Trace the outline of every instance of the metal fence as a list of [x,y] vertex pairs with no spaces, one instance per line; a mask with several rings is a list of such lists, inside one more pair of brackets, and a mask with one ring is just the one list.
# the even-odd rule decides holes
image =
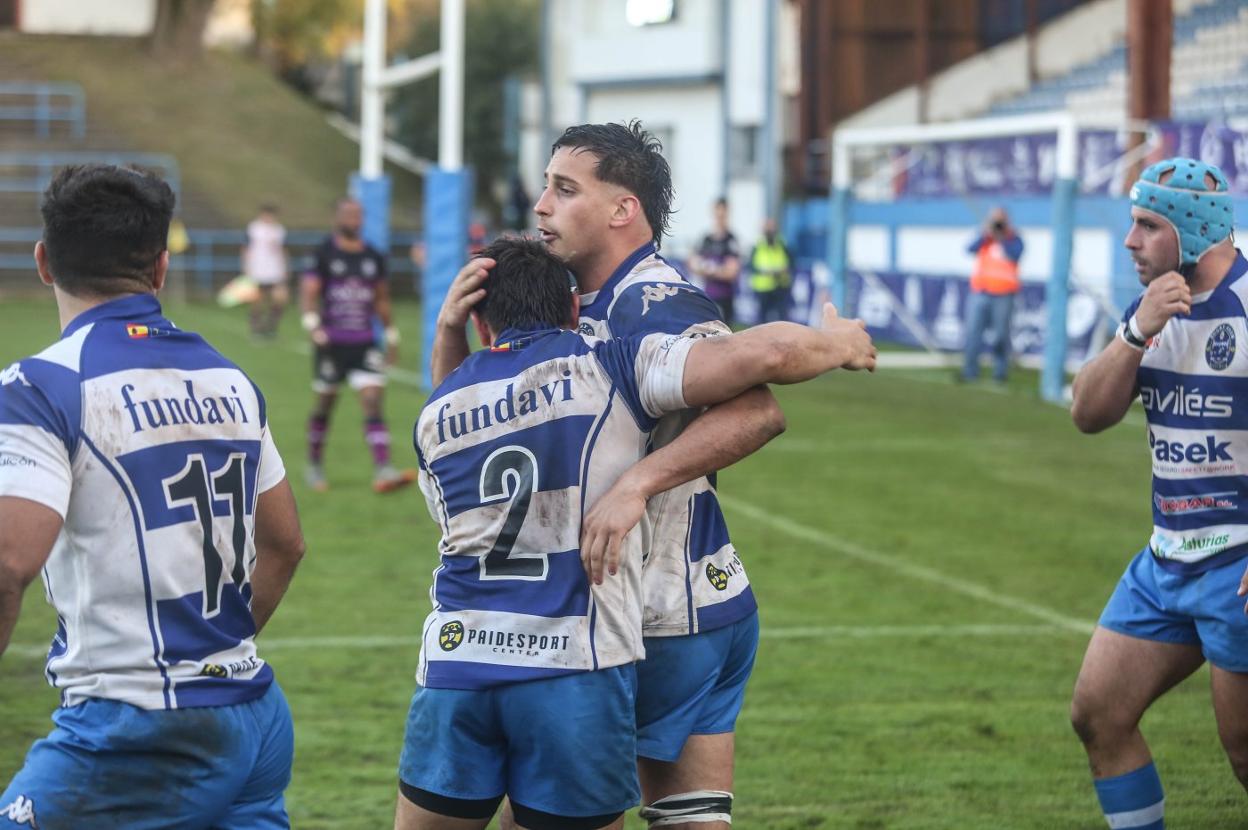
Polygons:
[[[185,250],[171,257],[170,269],[173,279],[186,279],[186,287],[197,296],[209,296],[231,279],[241,273],[240,251],[246,243],[246,231],[233,229],[188,229],[189,244]],[[22,287],[37,288],[32,281],[35,267],[31,251],[42,234],[41,228],[0,228],[0,284],[7,288]],[[387,260],[392,290],[399,295],[419,294],[419,271],[410,257],[411,246],[420,239],[416,233],[393,233]],[[306,260],[327,235],[325,230],[289,230],[285,242],[291,274],[300,274]]]
[[34,126],[36,137],[50,138],[53,123],[68,123],[70,133],[74,139],[83,139],[86,130],[85,96],[81,87],[76,83],[9,81],[0,83],[0,121],[32,122]]

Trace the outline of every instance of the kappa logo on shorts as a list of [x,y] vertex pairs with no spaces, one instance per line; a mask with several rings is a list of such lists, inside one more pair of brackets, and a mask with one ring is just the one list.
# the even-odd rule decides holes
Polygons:
[[439,645],[442,650],[446,652],[452,651],[459,647],[463,642],[465,630],[462,622],[456,620],[445,623],[441,628],[439,634]]
[[25,386],[30,387],[31,385],[24,375],[21,370],[20,363],[13,363],[0,373],[0,386],[6,386],[19,381]]
[[708,579],[714,588],[718,591],[723,591],[727,589],[730,575],[727,571],[717,568],[712,562],[707,562],[705,572]]
[[1205,359],[1210,368],[1219,371],[1229,367],[1236,354],[1236,339],[1234,331],[1228,323],[1222,323],[1215,328],[1207,340],[1205,348]]
[[0,809],[0,816],[18,824],[26,824],[33,828],[38,828],[32,800],[19,794],[12,803]]

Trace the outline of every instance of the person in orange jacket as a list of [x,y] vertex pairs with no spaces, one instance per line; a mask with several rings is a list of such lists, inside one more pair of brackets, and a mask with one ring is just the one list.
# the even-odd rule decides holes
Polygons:
[[986,335],[994,358],[993,380],[1001,383],[1005,382],[1008,370],[1010,347],[1010,323],[1015,299],[1021,288],[1018,264],[1024,249],[1024,244],[1003,207],[998,206],[989,213],[983,231],[967,248],[976,258],[970,281],[971,293],[968,299],[965,356],[961,377],[967,381],[979,379],[979,361]]

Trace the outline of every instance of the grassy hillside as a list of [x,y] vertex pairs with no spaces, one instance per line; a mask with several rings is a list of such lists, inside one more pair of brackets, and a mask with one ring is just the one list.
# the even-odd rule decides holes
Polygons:
[[[344,192],[350,172],[358,166],[358,147],[326,124],[324,113],[245,55],[212,51],[194,66],[166,65],[152,60],[141,41],[123,38],[7,36],[0,43],[0,75],[26,74],[25,80],[77,81],[86,91],[89,125],[116,137],[124,149],[171,154],[177,158],[188,198],[204,204],[226,224],[237,225],[251,219],[259,202],[278,202],[289,227],[316,227],[327,223],[333,200]],[[400,227],[414,227],[419,206],[419,177],[390,168],[395,190],[393,223]]]

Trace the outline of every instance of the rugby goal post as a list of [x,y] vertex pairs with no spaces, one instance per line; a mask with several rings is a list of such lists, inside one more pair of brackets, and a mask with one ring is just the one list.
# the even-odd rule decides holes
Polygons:
[[440,51],[393,66],[386,66],[386,0],[365,0],[359,172],[351,178],[350,189],[365,209],[364,237],[384,252],[389,248],[390,184],[382,169],[385,122],[385,97],[388,91],[440,72],[438,165],[425,172],[424,215],[426,262],[422,282],[422,381],[425,388],[431,388],[430,359],[437,312],[464,258],[472,203],[472,176],[463,164],[463,132],[465,0],[441,0]]
[[[1081,128],[1145,131],[1147,125],[1132,123],[1088,123],[1065,111],[1030,115],[980,119],[945,123],[836,130],[831,137],[832,171],[827,258],[832,299],[841,309],[846,307],[849,268],[849,233],[855,189],[864,177],[854,175],[863,154],[879,157],[898,147],[920,147],[933,144],[1044,135],[1055,135],[1054,170],[1049,199],[1049,222],[1052,238],[1045,289],[1046,315],[1040,389],[1043,399],[1061,402],[1066,387],[1067,316],[1075,226],[1075,204],[1079,191],[1079,134]],[[1141,157],[1150,148],[1148,142],[1117,161],[1126,162],[1137,153]]]

